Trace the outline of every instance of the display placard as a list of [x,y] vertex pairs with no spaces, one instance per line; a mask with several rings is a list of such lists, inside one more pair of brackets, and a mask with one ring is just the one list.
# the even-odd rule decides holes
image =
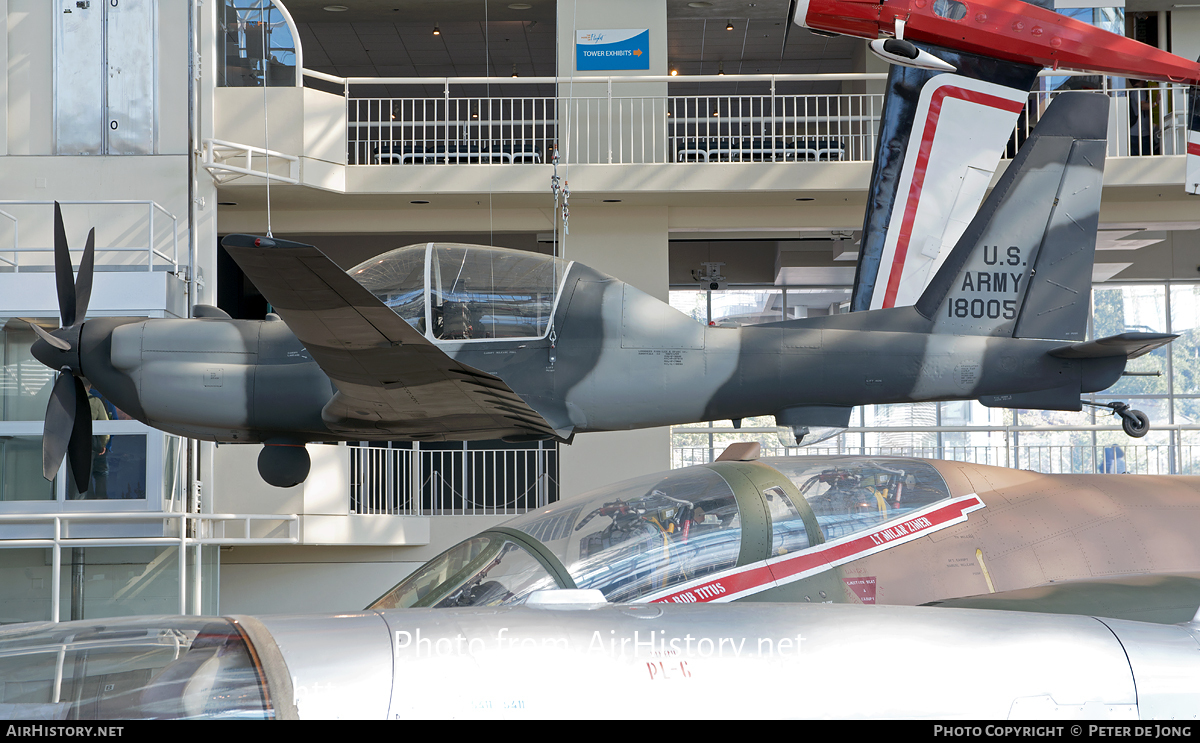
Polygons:
[[611,29],[609,30],[576,30],[576,67],[577,71],[614,70],[649,70],[649,29]]

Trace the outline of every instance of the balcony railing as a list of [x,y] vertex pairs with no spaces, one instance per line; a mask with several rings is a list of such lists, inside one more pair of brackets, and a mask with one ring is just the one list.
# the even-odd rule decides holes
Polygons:
[[[201,614],[203,587],[201,549],[205,546],[298,544],[298,519],[297,515],[263,514],[121,513],[37,513],[33,514],[0,514],[0,523],[49,527],[52,531],[50,538],[0,539],[0,551],[10,549],[49,548],[51,561],[50,622],[59,622],[61,615],[63,561],[63,549],[118,547],[148,547],[175,548],[179,614],[187,614],[190,606],[193,614]],[[161,524],[163,537],[77,537],[71,535],[71,527],[110,523],[124,523],[134,521]],[[188,569],[188,547],[193,550],[192,569]],[[134,581],[146,578],[148,571]]]
[[[1109,426],[980,426],[968,427],[936,426],[847,428],[845,432],[826,441],[803,447],[762,445],[760,457],[838,455],[895,456],[940,459],[1060,474],[1200,474],[1200,446],[1183,443],[1183,431],[1193,432],[1199,427],[1189,424],[1162,424],[1154,427],[1168,435],[1169,441],[1162,443],[1146,443],[1136,438],[1120,443],[1021,443],[1021,435],[1044,434],[1051,431],[1064,436],[1119,433],[1120,429]],[[715,442],[710,446],[673,446],[672,467],[677,468],[709,463],[716,459],[728,444]],[[763,440],[760,435],[777,429],[676,428],[673,433],[721,435],[724,439],[733,434],[743,440]],[[915,439],[911,445],[865,446],[862,433],[910,434]],[[991,435],[987,444],[936,443],[938,433]],[[933,441],[919,441],[923,436]]]
[[557,450],[553,448],[485,450],[475,449],[396,449],[373,447],[350,447],[350,513],[363,515],[376,514],[426,516],[457,515],[516,515],[554,502],[558,499]]
[[[572,95],[567,79],[543,78],[338,78],[305,70],[306,76],[342,85],[346,101],[348,165],[534,164],[551,162],[556,150],[561,164],[631,164],[836,161],[867,162],[873,159],[883,94],[803,94],[779,92],[781,83],[838,84],[885,79],[883,74],[745,75],[671,77],[624,77],[579,79],[592,86],[587,95]],[[1183,154],[1186,150],[1186,86],[1129,88],[1103,77],[1103,91],[1112,98],[1109,151],[1111,157]],[[1034,91],[1014,130],[1007,155],[1011,156],[1057,93]],[[360,97],[353,94],[356,86],[442,86],[442,96]],[[670,84],[715,83],[763,92],[687,96],[669,95]],[[613,96],[614,83],[663,83],[664,95]],[[502,95],[506,88],[557,85],[558,97]],[[486,83],[488,95],[466,95],[456,91],[482,88]],[[594,95],[597,85],[607,85],[607,95]]]
[[[103,207],[109,220],[108,233],[101,233],[96,249],[96,270],[179,271],[179,219],[155,201],[149,200],[58,201],[69,212],[76,207]],[[0,200],[0,271],[31,272],[53,270],[53,245],[50,239],[54,200]],[[22,238],[22,224],[32,224],[33,229],[26,229]],[[71,247],[77,251],[83,250],[82,243]],[[29,244],[31,231],[37,244]],[[106,234],[114,236],[107,238],[117,243],[105,242]]]

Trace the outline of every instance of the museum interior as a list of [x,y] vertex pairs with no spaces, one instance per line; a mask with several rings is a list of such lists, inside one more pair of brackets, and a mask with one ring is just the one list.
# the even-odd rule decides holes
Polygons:
[[[975,400],[856,406],[848,422],[801,446],[771,415],[576,435],[572,441],[370,441],[308,444],[312,474],[285,489],[264,483],[256,468],[261,444],[215,443],[158,430],[94,394],[92,486],[82,495],[64,463],[52,481],[43,477],[42,437],[56,373],[32,355],[39,331],[60,327],[53,254],[55,201],[71,248],[78,252],[94,227],[96,259],[88,318],[190,318],[279,319],[272,306],[219,241],[227,235],[250,234],[314,245],[345,271],[403,246],[454,243],[497,246],[575,262],[617,278],[706,326],[734,327],[847,313],[852,299],[889,65],[857,38],[819,34],[792,22],[795,0],[340,0],[113,0],[0,0],[0,60],[0,318],[3,334],[0,415],[0,623],[174,614],[211,615],[356,611],[454,544],[501,523],[623,480],[713,462],[731,443],[757,441],[763,456],[855,454],[930,458],[1050,473],[1200,475],[1200,211],[1183,186],[1187,146],[1186,86],[1049,70],[1038,78],[1012,137],[1023,142],[1031,120],[1062,90],[1095,89],[1111,98],[1088,339],[1130,332],[1178,334],[1178,339],[1130,362],[1125,376],[1087,402],[1124,401],[1149,415],[1150,433],[1130,439],[1109,409],[1086,405],[1081,412],[988,407]],[[1145,0],[1101,8],[1073,0],[1050,9],[1193,60],[1200,56],[1200,6]],[[577,36],[590,29],[636,29],[648,35],[635,67],[590,69],[575,52]],[[197,357],[192,374],[218,387],[221,372]],[[883,349],[872,363],[894,364]]]

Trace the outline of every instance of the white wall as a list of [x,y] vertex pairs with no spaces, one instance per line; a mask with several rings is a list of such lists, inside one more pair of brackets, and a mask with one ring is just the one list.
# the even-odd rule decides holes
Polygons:
[[[565,241],[564,256],[619,278],[664,301],[669,299],[668,258],[668,208],[620,204],[571,208],[570,232]],[[634,431],[579,434],[571,446],[560,446],[561,496],[566,499],[613,482],[670,468],[669,427]]]
[[224,547],[221,552],[220,608],[221,614],[248,614],[353,611],[362,609],[427,561],[459,542],[510,518],[506,516],[458,516],[430,518],[430,544],[411,547]]
[[1200,8],[1176,8],[1171,11],[1171,49],[1172,53],[1189,60],[1196,60],[1200,55]]

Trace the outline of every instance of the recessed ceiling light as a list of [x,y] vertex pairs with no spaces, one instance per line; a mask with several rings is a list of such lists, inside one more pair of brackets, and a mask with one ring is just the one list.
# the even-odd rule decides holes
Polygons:
[[528,3],[510,3],[507,7],[514,10],[527,10],[532,8],[532,5]]
[[696,2],[689,2],[687,6],[694,8],[708,8],[713,6],[713,2],[698,1]]
[[324,6],[323,10],[330,12],[343,12],[349,10],[348,6],[342,5],[327,5],[329,6]]
[[429,204],[430,202],[426,200],[414,200],[409,202],[411,203],[409,204],[414,204],[418,205]]

